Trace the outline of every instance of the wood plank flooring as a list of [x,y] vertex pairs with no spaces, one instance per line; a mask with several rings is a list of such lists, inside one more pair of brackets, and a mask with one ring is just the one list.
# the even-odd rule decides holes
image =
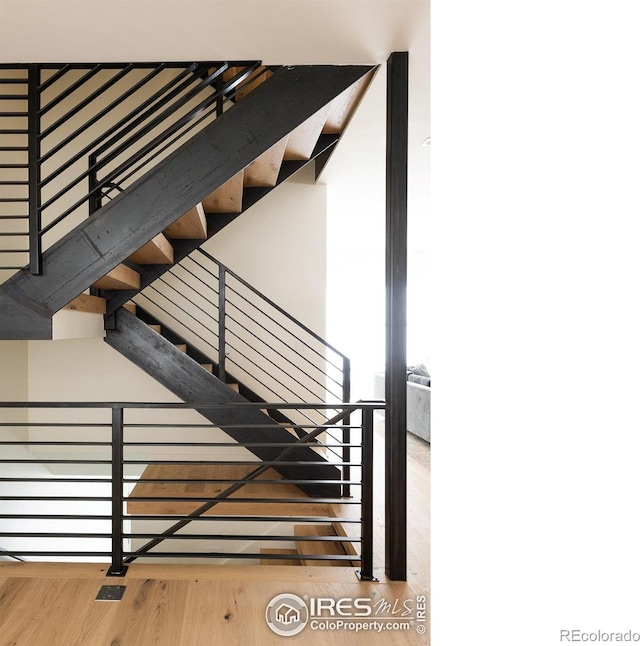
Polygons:
[[[347,646],[353,644],[429,644],[428,615],[429,597],[429,446],[409,435],[408,489],[409,493],[409,565],[407,582],[389,582],[383,574],[384,534],[382,525],[384,498],[378,491],[375,499],[376,572],[379,582],[359,582],[355,575],[356,568],[271,565],[249,566],[215,566],[132,563],[125,578],[105,578],[107,564],[28,563],[4,562],[0,565],[0,646],[179,646],[301,644],[314,644]],[[300,596],[340,598],[370,597],[374,605],[383,601],[391,605],[425,595],[427,602],[426,635],[419,635],[416,623],[408,629],[373,633],[369,630],[313,630],[310,625],[294,637],[280,637],[271,631],[265,621],[265,607],[273,597],[286,591]],[[125,585],[126,589],[122,601],[95,601],[101,585]],[[377,423],[375,446],[378,461],[383,459],[381,431]],[[366,621],[370,618],[350,618],[346,621]],[[398,613],[393,620],[402,621]]]

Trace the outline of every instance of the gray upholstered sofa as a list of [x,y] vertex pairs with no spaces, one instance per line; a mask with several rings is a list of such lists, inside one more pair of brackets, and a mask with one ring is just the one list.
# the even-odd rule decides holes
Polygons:
[[[431,379],[423,365],[408,368],[407,375],[407,430],[430,443],[430,419]],[[375,373],[374,378],[374,398],[379,399],[385,399],[385,373]]]

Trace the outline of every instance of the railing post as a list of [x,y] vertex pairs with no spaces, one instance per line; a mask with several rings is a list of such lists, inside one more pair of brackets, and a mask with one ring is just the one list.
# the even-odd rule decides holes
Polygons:
[[221,381],[226,382],[226,355],[225,351],[226,345],[226,314],[225,310],[226,304],[226,268],[218,264],[219,270],[218,293],[219,293],[218,312],[218,377]]
[[373,408],[362,408],[362,477],[361,512],[362,516],[361,533],[361,570],[359,574],[360,581],[377,581],[373,574]]
[[112,406],[112,460],[111,469],[112,491],[112,563],[106,575],[120,577],[125,575],[128,567],[123,564],[123,410],[121,406]]
[[39,133],[40,120],[39,113],[40,107],[39,78],[40,67],[36,64],[29,64],[28,69],[28,179],[29,184],[28,193],[29,225],[29,273],[38,275],[42,273],[42,251],[40,197],[40,146]]
[[101,198],[99,192],[95,189],[98,183],[97,176],[97,169],[93,169],[97,161],[97,156],[93,153],[89,155],[88,162],[89,171],[88,180],[88,190],[89,194],[88,203],[88,208],[90,217],[101,208]]
[[[342,423],[343,427],[342,439],[343,443],[343,459],[342,476],[344,481],[349,481],[351,478],[351,469],[348,465],[351,460],[351,450],[349,445],[351,441],[351,430],[350,425],[351,415],[345,417]],[[351,388],[350,377],[350,359],[343,356],[343,394],[342,392],[343,403],[349,402],[351,397],[350,392]],[[342,489],[342,497],[351,497],[351,489],[350,484],[343,484]]]

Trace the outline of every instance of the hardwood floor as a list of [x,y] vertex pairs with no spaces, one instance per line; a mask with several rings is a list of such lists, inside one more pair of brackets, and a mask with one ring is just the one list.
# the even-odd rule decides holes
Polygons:
[[[375,502],[375,569],[379,582],[359,582],[353,568],[268,565],[252,566],[224,566],[132,564],[125,578],[105,578],[106,566],[102,564],[25,563],[9,562],[0,563],[0,646],[173,646],[301,644],[345,645],[356,644],[429,644],[429,506],[430,446],[410,435],[408,439],[408,543],[409,565],[407,582],[389,582],[384,575],[384,496],[378,491]],[[266,606],[273,596],[290,592],[304,598],[369,598],[376,613],[370,617],[345,617],[344,621],[362,624],[378,617],[394,617],[380,622],[403,621],[399,611],[408,599],[413,605],[420,594],[426,597],[426,621],[415,623],[406,630],[390,630],[372,634],[371,630],[313,630],[310,624],[298,635],[283,638],[272,632],[265,622]],[[95,601],[102,585],[123,585],[127,587],[121,601]],[[376,423],[375,451],[378,469],[383,464],[382,423]],[[425,626],[426,634],[418,634],[418,625]],[[328,617],[325,611],[322,621],[341,619]]]

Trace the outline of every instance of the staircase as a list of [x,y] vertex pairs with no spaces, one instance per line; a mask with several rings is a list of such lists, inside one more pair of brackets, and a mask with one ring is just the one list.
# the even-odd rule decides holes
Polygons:
[[[132,299],[294,173],[315,159],[318,174],[338,141],[375,71],[371,66],[310,66],[266,68],[256,62],[249,64],[191,64],[142,104],[145,110],[118,131],[119,122],[106,129],[94,142],[51,172],[46,162],[80,133],[81,127],[44,151],[48,135],[61,125],[72,125],[84,107],[131,72],[132,65],[125,66],[98,90],[86,91],[78,105],[46,125],[42,120],[38,146],[33,145],[32,119],[29,115],[29,200],[29,238],[32,244],[30,265],[0,285],[0,339],[51,339],[51,316],[62,308],[105,313],[106,342],[189,404],[259,401],[259,397],[240,381],[234,391],[217,361],[177,337],[167,325],[148,321],[129,304]],[[291,441],[293,424],[257,407],[250,410],[198,410],[236,440],[270,443]],[[295,449],[289,464],[275,465],[280,476],[299,481],[299,494],[316,497],[339,497],[340,487],[330,483],[341,475],[314,447],[305,445]],[[54,99],[47,94],[72,66],[62,66],[40,83],[29,76],[28,91],[38,94],[38,115],[55,114],[68,98],[109,66],[94,65],[81,70]],[[49,180],[62,178],[83,153],[88,155],[88,168],[58,193]],[[54,209],[71,187],[87,180],[88,194],[58,213]],[[270,446],[250,449],[262,461],[272,460],[278,451]],[[81,204],[87,205],[90,216],[65,232]],[[127,96],[161,70],[162,64],[125,92]],[[42,244],[58,231],[60,237],[41,252]],[[176,118],[158,135],[160,124],[168,117]],[[47,209],[55,211],[43,227],[41,220]],[[86,123],[93,127],[105,108]],[[322,480],[325,484],[304,485],[304,480]],[[32,158],[40,152],[45,163]],[[2,163],[0,171],[16,165]]]
[[46,250],[42,256],[42,275],[35,275],[23,269],[0,287],[0,304],[3,313],[0,330],[0,338],[51,338],[51,316],[91,287],[108,300],[107,314],[111,314],[141,288],[149,284],[162,272],[225,226],[294,172],[335,145],[341,130],[370,80],[373,68],[353,66],[280,67],[267,79],[247,89],[232,108],[224,112],[123,191]]

